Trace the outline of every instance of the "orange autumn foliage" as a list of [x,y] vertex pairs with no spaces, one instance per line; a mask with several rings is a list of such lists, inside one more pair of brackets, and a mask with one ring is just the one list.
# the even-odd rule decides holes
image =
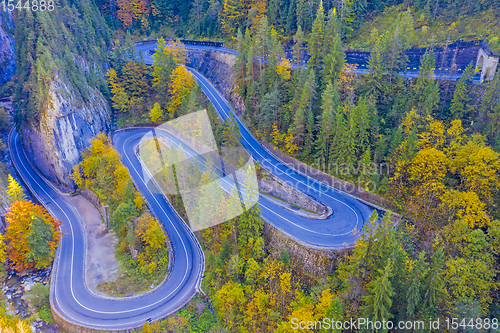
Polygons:
[[5,238],[7,244],[5,251],[10,260],[9,267],[21,272],[37,268],[44,268],[50,265],[61,237],[61,233],[59,229],[61,222],[51,216],[46,209],[29,201],[15,201],[5,215],[7,223]]

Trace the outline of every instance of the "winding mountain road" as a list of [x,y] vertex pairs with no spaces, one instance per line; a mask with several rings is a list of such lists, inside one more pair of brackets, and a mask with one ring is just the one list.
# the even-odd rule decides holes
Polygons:
[[[357,237],[357,232],[361,231],[365,223],[373,209],[355,198],[317,181],[305,175],[298,173],[282,163],[273,155],[266,151],[262,146],[252,135],[244,124],[235,114],[228,102],[224,99],[216,88],[203,76],[190,67],[191,72],[197,80],[205,94],[212,103],[220,116],[225,119],[231,111],[237,120],[241,135],[241,142],[244,148],[248,150],[254,159],[259,161],[266,169],[296,189],[331,207],[334,214],[323,220],[312,220],[299,216],[268,200],[262,196],[258,199],[261,210],[261,216],[271,224],[295,239],[310,246],[331,249],[336,249],[344,247],[352,247]],[[138,52],[141,52],[146,64],[152,64],[153,60],[149,50],[154,49],[155,45],[150,44],[137,47]],[[204,46],[203,49],[221,51],[216,47]],[[186,48],[199,48],[199,46],[186,45]]]
[[[443,68],[442,70],[437,67],[433,68],[434,74],[429,76],[429,78],[456,81],[461,79],[462,73],[468,63],[464,65],[462,62],[461,67],[454,71],[449,68]],[[346,51],[346,63],[357,66],[353,71],[354,73],[363,75],[371,72],[368,66],[368,60],[364,59],[365,60],[356,59],[356,57],[349,57],[349,52],[354,53],[366,53],[361,51]],[[420,76],[420,64],[413,64],[408,63],[407,66],[406,71],[397,72],[399,76],[409,79],[413,79]],[[238,55],[237,51],[231,49],[220,47],[201,45],[191,45],[187,44],[184,46],[188,49],[195,49],[217,51],[226,53],[237,56]],[[148,62],[148,58],[152,64],[152,57],[146,52],[157,47],[153,41],[146,41],[146,44],[142,45],[137,45],[136,48],[144,55],[144,59]],[[475,84],[481,83],[480,80],[481,76],[479,72],[475,72],[471,78],[472,82],[477,83]],[[296,69],[296,66],[293,59],[289,58],[292,63],[292,67]],[[298,66],[307,66],[307,62],[305,60]],[[436,60],[436,64],[440,64],[440,62]]]
[[52,291],[52,309],[67,321],[76,325],[100,329],[104,331],[120,330],[140,327],[147,319],[156,320],[175,312],[193,297],[199,289],[204,267],[204,256],[195,238],[162,196],[151,192],[143,181],[141,165],[133,152],[133,146],[139,142],[145,131],[136,130],[133,134],[122,130],[114,134],[115,146],[123,157],[123,163],[129,170],[139,188],[165,228],[169,236],[175,255],[173,266],[167,281],[157,289],[145,296],[133,298],[104,298],[94,295],[87,289],[84,279],[85,249],[84,233],[74,208],[63,199],[61,194],[40,177],[28,162],[21,145],[20,139],[16,132],[12,132],[9,138],[9,146],[13,163],[26,184],[42,204],[49,209],[52,215],[62,221],[62,230],[68,234],[63,235],[60,245],[57,267],[53,274]]
[[[56,217],[62,221],[62,230],[66,233],[62,238],[58,251],[51,289],[52,310],[66,321],[75,325],[88,327],[106,331],[133,329],[140,326],[148,319],[157,320],[177,311],[199,291],[204,268],[204,255],[196,238],[158,190],[151,191],[145,183],[140,162],[134,152],[134,148],[150,130],[145,127],[115,131],[112,136],[114,146],[122,156],[122,161],[129,170],[134,181],[168,234],[174,251],[174,260],[169,277],[164,284],[146,295],[130,298],[102,298],[91,293],[86,286],[84,279],[85,253],[85,235],[75,209],[63,199],[64,194],[54,188],[32,168],[22,148],[18,134],[14,130],[9,137],[9,147],[13,163],[26,184],[42,204]],[[312,220],[299,216],[260,196],[261,216],[274,226],[301,242],[311,246],[332,249],[353,246],[357,236],[373,209],[356,199],[290,169],[262,147],[237,117],[242,136],[241,142],[254,158],[271,172],[297,189],[330,206],[334,213],[326,220]],[[190,69],[222,118],[226,118],[233,110],[211,83],[200,74]],[[152,46],[142,49],[146,63],[153,63],[146,51]],[[187,154],[196,155],[187,145],[183,144]],[[180,143],[178,139],[170,135],[171,140]]]

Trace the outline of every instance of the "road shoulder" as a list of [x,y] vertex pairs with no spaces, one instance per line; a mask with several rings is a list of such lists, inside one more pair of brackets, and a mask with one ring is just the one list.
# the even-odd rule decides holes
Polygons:
[[119,270],[120,264],[115,255],[115,247],[119,240],[114,233],[106,230],[100,214],[93,204],[80,195],[74,196],[65,195],[63,198],[74,207],[79,216],[86,235],[86,249],[85,280],[87,287],[94,294],[105,297],[109,297],[109,295],[103,293],[97,289],[98,284],[104,282],[108,282],[116,280]]

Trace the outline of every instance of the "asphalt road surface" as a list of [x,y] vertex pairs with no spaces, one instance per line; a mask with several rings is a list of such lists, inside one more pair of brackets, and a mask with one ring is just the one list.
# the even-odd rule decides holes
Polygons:
[[129,299],[105,299],[92,294],[86,287],[84,280],[84,272],[85,248],[83,231],[74,208],[70,205],[32,169],[25,156],[18,135],[14,132],[8,140],[12,159],[25,182],[54,216],[63,222],[62,229],[65,233],[60,244],[60,254],[58,267],[53,281],[55,308],[66,320],[75,324],[107,330],[133,328],[143,325],[147,319],[156,320],[176,311],[196,294],[204,268],[204,257],[195,238],[161,195],[151,193],[143,182],[140,166],[132,151],[132,147],[143,136],[139,134],[131,134],[121,131],[114,134],[115,146],[123,157],[123,162],[130,171],[139,188],[165,228],[173,246],[175,257],[171,272],[165,284],[145,296]]
[[[236,116],[242,137],[240,142],[251,154],[254,159],[259,161],[266,169],[296,189],[331,207],[334,213],[324,220],[314,220],[301,217],[271,202],[264,197],[259,197],[259,205],[261,209],[261,216],[276,227],[298,240],[308,245],[324,248],[333,248],[352,247],[357,237],[357,233],[361,231],[364,225],[373,209],[355,198],[330,187],[302,174],[297,173],[279,161],[275,156],[266,151],[251,134],[243,123]],[[203,91],[210,100],[220,115],[224,120],[233,111],[229,104],[206,78],[194,70],[190,69],[200,85]],[[145,45],[137,48],[143,55],[146,64],[152,64],[153,60],[149,52],[155,45]],[[206,46],[205,49],[216,50],[220,48]]]
[[[152,43],[140,46],[136,46],[137,51],[143,54],[145,62],[148,64],[153,64],[152,52],[156,49],[157,45]],[[461,72],[457,72],[449,74],[447,69],[440,71],[436,69],[435,74],[429,77],[436,79],[441,79],[455,81],[459,80],[461,77]],[[196,49],[217,51],[231,54],[235,56],[239,54],[234,50],[226,48],[210,46],[185,45],[186,49]],[[406,72],[399,72],[398,75],[409,79],[417,78],[420,74],[419,68],[407,67]],[[353,71],[357,74],[368,74],[370,71],[367,61],[362,63],[355,63],[359,66]],[[472,80],[475,83],[480,83],[480,75],[476,73],[473,75]],[[296,65],[292,61],[292,67],[296,69]],[[306,62],[298,66],[307,66]]]
[[[144,128],[118,131],[113,134],[114,146],[122,156],[123,163],[129,170],[134,180],[167,232],[174,250],[174,262],[167,282],[154,291],[141,297],[122,299],[104,298],[94,295],[86,288],[84,280],[85,248],[84,233],[74,208],[64,200],[59,192],[55,190],[33,170],[25,155],[18,135],[14,131],[9,139],[9,146],[14,164],[25,182],[52,214],[62,221],[62,230],[66,233],[62,238],[59,250],[58,266],[53,281],[55,310],[68,321],[78,325],[106,330],[133,328],[140,326],[147,320],[157,320],[176,311],[198,292],[204,268],[204,256],[196,239],[166,200],[156,191],[151,192],[144,180],[141,165],[133,151],[134,147],[149,130]],[[337,248],[353,246],[359,232],[373,209],[356,199],[290,169],[270,154],[257,142],[238,118],[244,148],[268,170],[299,190],[330,206],[333,210],[333,214],[325,220],[312,220],[301,217],[261,197],[259,201],[262,217],[284,232],[306,244],[327,248]],[[206,78],[192,70],[203,90],[221,116],[225,118],[233,110]],[[151,45],[140,48],[146,63],[153,63],[148,51]],[[197,46],[195,48],[211,48]]]

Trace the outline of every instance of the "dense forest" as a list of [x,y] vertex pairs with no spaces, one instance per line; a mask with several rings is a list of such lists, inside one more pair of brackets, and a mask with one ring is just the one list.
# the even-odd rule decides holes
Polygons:
[[[318,8],[321,0],[306,1],[302,0],[192,0],[188,1],[146,0],[118,0],[116,1],[98,1],[99,7],[112,27],[137,30],[141,33],[147,34],[152,31],[167,29],[174,30],[176,36],[218,37],[222,34],[235,36],[238,29],[245,29],[258,25],[260,18],[265,14],[270,23],[281,36],[286,37],[292,37],[300,25],[305,32],[311,32]],[[388,7],[400,5],[422,14],[428,21],[439,20],[453,20],[461,16],[469,16],[490,9],[498,8],[498,1],[487,1],[477,2],[462,0],[457,1],[395,0],[390,1],[382,0],[369,1],[363,0],[349,0],[337,1],[327,0],[322,3],[326,11],[336,8],[341,20],[343,35],[348,36],[355,35],[357,31],[365,22],[378,16]]]
[[[498,212],[500,178],[499,99],[500,79],[481,86],[472,83],[474,69],[471,64],[457,81],[431,79],[436,63],[431,49],[422,57],[420,76],[411,80],[397,75],[406,68],[405,50],[415,45],[417,11],[430,20],[457,19],[459,12],[475,14],[491,7],[474,4],[420,2],[405,5],[410,9],[400,11],[387,29],[371,31],[369,39],[372,46],[368,75],[357,74],[353,66],[345,63],[344,44],[348,44],[362,23],[381,13],[388,4],[353,2],[319,2],[310,7],[302,7],[302,2],[255,2],[248,4],[224,1],[210,24],[208,8],[203,18],[179,14],[169,26],[177,35],[198,33],[188,30],[200,27],[199,34],[209,38],[214,31],[220,31],[239,54],[233,69],[238,91],[245,103],[244,117],[257,137],[273,144],[294,157],[333,175],[353,182],[390,200],[406,218],[395,228],[388,214],[381,218],[374,212],[354,250],[342,255],[329,276],[320,278],[310,276],[284,252],[276,257],[264,242],[263,225],[256,208],[230,221],[202,233],[207,259],[207,276],[203,282],[216,310],[218,325],[208,324],[207,317],[194,322],[189,311],[180,313],[164,325],[147,326],[147,330],[185,332],[213,325],[212,332],[289,332],[292,318],[307,320],[327,317],[342,320],[361,317],[370,319],[417,320],[458,317],[481,318],[490,323],[499,309],[498,281],[500,228]],[[175,97],[156,93],[157,108],[168,110]],[[369,171],[372,165],[387,166],[382,173]],[[158,73],[159,55],[157,50],[153,71]],[[161,112],[165,119],[175,118],[173,112]],[[164,44],[160,50],[176,48]],[[173,92],[168,83],[163,91]],[[300,65],[306,57],[308,68]],[[152,87],[163,79],[157,76]],[[136,31],[132,22],[128,31]]]
[[[145,324],[144,332],[289,332],[291,319],[307,320],[365,318],[373,320],[433,320],[437,318],[481,318],[485,329],[492,326],[500,310],[499,278],[500,270],[500,75],[485,85],[472,82],[474,68],[470,65],[458,81],[434,80],[435,56],[431,48],[422,58],[419,77],[410,79],[397,75],[406,68],[405,50],[420,43],[433,45],[433,35],[426,36],[423,26],[436,27],[499,10],[499,1],[406,1],[200,0],[185,1],[147,0],[87,1],[61,3],[59,21],[51,13],[21,13],[15,33],[27,42],[18,48],[18,84],[15,91],[19,122],[36,119],[47,100],[47,90],[56,73],[73,83],[85,102],[85,86],[97,87],[108,97],[118,119],[117,124],[166,121],[207,107],[218,144],[237,141],[238,135],[230,121],[221,122],[186,68],[187,52],[179,42],[160,38],[152,67],[146,66],[133,48],[134,39],[165,36],[220,39],[238,52],[232,74],[246,109],[241,114],[257,138],[270,143],[292,157],[373,192],[387,199],[404,218],[396,227],[390,216],[373,213],[354,249],[339,252],[329,276],[319,277],[306,272],[285,250],[277,255],[266,242],[258,205],[234,219],[202,232],[200,239],[206,254],[206,275],[202,284],[213,305],[216,321],[208,310],[198,317],[191,306],[162,323]],[[80,188],[90,188],[111,206],[112,226],[120,237],[120,250],[130,264],[139,267],[142,279],[160,271],[166,254],[153,251],[158,244],[149,243],[144,231],[153,225],[144,208],[105,137],[98,137],[72,176]],[[345,46],[357,45],[362,36],[372,52],[366,75],[345,62]],[[388,25],[365,32],[362,29],[395,10]],[[498,37],[472,31],[469,39],[485,39],[498,46]],[[185,217],[180,196],[170,196],[175,207]],[[80,56],[92,65],[85,70],[75,64]],[[143,257],[132,259],[133,249]],[[452,30],[446,39],[456,37]],[[317,329],[322,332],[341,330]]]
[[16,105],[16,109],[20,111],[15,113],[17,126],[27,122],[37,122],[43,111],[47,109],[51,102],[50,91],[53,81],[61,81],[72,86],[78,103],[90,103],[90,93],[93,88],[97,88],[106,95],[108,91],[103,74],[106,65],[108,48],[111,42],[111,33],[93,1],[60,1],[57,5],[57,11],[16,11],[16,21],[22,23],[15,25],[15,41],[23,41],[16,49],[17,71],[13,97]]

